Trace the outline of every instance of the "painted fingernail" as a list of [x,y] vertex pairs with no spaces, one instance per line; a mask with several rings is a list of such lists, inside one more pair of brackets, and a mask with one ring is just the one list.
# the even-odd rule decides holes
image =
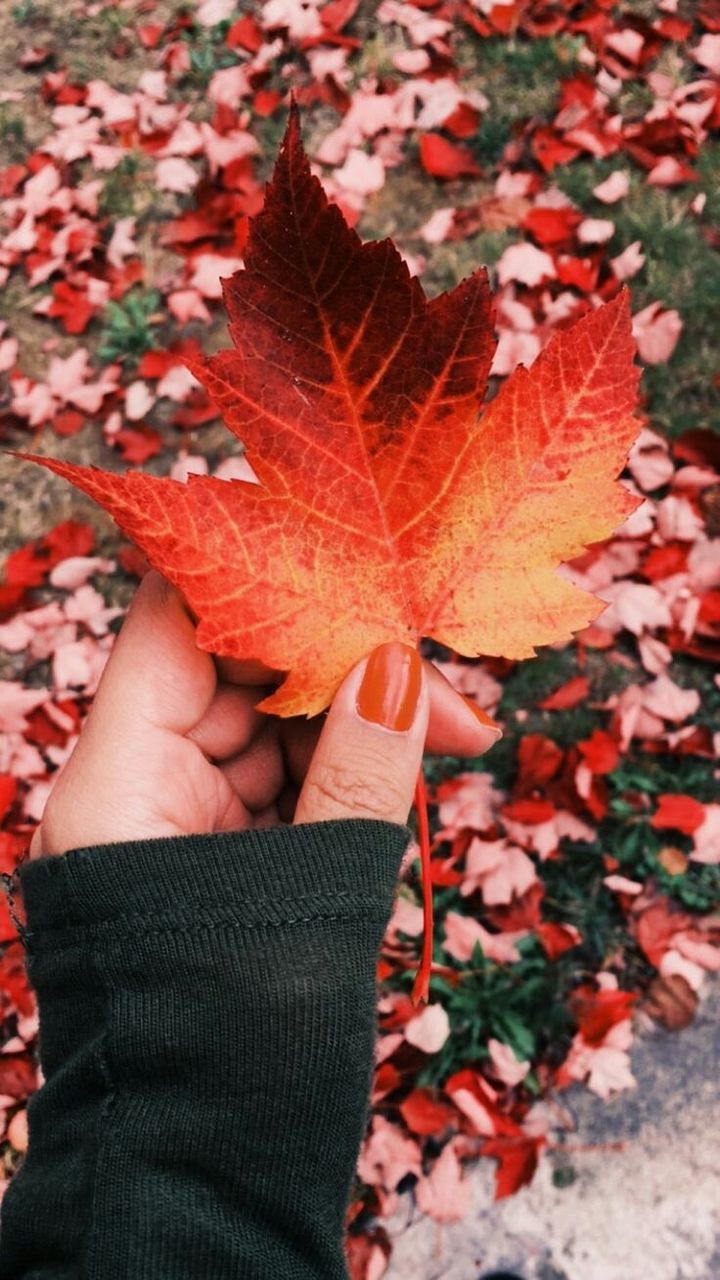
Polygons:
[[502,738],[502,728],[484,710],[468,697],[463,696],[463,700],[478,720],[483,726],[495,731]]
[[370,654],[356,700],[356,709],[361,718],[397,732],[407,731],[412,726],[421,690],[422,670],[421,660],[416,650],[399,642],[388,642],[378,647]]

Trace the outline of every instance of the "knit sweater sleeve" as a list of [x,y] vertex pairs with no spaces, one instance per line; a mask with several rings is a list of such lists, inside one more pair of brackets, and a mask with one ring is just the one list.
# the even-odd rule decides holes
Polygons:
[[343,1223],[367,1115],[375,1034],[376,961],[392,905],[400,861],[411,837],[406,826],[356,819],[270,829],[119,843],[78,849],[29,862],[18,873],[26,919],[26,961],[40,1014],[40,1060],[44,1082],[28,1105],[29,1148],[4,1197],[0,1219],[0,1277],[10,1280],[301,1280],[344,1280]]

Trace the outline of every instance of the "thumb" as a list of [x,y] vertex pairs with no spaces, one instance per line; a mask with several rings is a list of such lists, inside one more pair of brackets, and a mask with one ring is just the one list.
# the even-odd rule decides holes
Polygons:
[[372,818],[406,824],[423,755],[429,712],[429,695],[422,662],[416,650],[399,642],[389,642],[378,647],[351,671],[338,690],[327,717],[296,806],[294,824],[345,818]]

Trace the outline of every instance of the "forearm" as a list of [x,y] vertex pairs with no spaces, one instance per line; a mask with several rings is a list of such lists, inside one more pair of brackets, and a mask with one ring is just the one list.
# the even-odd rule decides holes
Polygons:
[[29,1104],[29,1151],[3,1200],[0,1235],[0,1274],[7,1279],[83,1274],[89,1280],[180,1280],[184,1277],[314,1280],[345,1277],[342,1226],[366,1116],[375,1029],[375,972],[378,948],[390,913],[399,863],[410,837],[406,828],[388,823],[357,820],[99,847],[31,862],[20,873],[28,924],[29,972],[39,1002],[41,1063],[46,1082]]

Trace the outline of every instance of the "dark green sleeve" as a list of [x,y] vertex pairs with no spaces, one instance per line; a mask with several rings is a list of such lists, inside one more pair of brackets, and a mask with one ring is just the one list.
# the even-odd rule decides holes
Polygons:
[[293,1280],[344,1279],[343,1222],[367,1114],[375,1032],[376,958],[392,905],[399,865],[411,833],[400,825],[357,819],[266,830],[130,842],[85,848],[27,863],[18,874],[27,921],[27,966],[40,1011],[40,1059],[45,1082],[29,1103],[29,1150],[5,1194],[0,1217],[0,1278],[7,1280]]

